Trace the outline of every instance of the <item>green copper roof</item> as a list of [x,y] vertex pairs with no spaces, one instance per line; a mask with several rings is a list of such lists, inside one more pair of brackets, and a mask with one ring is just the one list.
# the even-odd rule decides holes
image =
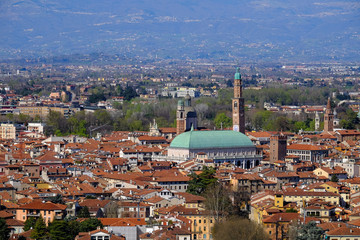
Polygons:
[[239,132],[227,130],[228,131],[190,131],[183,133],[179,135],[174,138],[170,145],[171,148],[200,149],[219,148],[227,148],[248,147],[252,147],[254,146],[250,139],[245,135]]
[[240,80],[241,78],[240,70],[241,69],[237,68],[234,79],[236,80]]

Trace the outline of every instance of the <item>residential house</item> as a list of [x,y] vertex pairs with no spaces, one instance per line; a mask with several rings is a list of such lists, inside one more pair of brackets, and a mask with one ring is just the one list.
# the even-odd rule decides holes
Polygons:
[[42,217],[47,226],[50,223],[54,220],[60,220],[64,218],[66,214],[66,210],[67,206],[65,205],[59,204],[55,204],[51,202],[33,201],[33,202],[19,206],[19,207],[16,211],[16,219],[25,222],[29,217],[33,217],[37,218]]

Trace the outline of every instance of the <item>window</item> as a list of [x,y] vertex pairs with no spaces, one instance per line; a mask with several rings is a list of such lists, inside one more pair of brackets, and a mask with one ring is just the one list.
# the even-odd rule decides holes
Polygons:
[[206,239],[206,234],[205,235],[204,233],[203,238]]

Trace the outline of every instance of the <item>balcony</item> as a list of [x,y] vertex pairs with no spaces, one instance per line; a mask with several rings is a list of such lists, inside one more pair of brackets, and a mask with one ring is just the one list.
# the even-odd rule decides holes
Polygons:
[[40,217],[40,213],[33,212],[29,212],[28,214],[27,212],[27,217]]

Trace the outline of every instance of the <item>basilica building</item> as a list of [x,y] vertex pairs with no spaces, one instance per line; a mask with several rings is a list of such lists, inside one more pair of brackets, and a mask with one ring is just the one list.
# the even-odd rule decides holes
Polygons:
[[184,101],[180,100],[178,104],[177,113],[177,130],[178,134],[172,141],[168,150],[168,160],[172,161],[181,162],[196,158],[199,153],[207,155],[207,158],[213,160],[215,164],[219,164],[228,162],[246,169],[258,166],[263,156],[256,154],[256,148],[252,142],[245,134],[245,116],[244,99],[242,95],[242,83],[239,69],[237,69],[234,81],[234,97],[232,101],[233,125],[233,130],[196,131],[197,127],[197,120],[196,113],[191,105],[191,100],[190,96],[186,96]]

